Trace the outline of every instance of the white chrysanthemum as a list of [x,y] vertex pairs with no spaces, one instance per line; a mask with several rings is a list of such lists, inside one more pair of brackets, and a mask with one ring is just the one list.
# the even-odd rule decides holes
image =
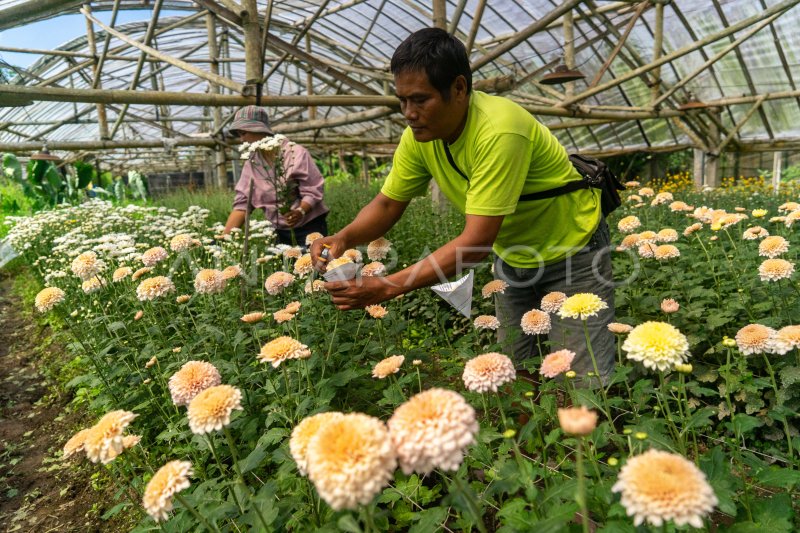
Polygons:
[[415,395],[397,408],[388,423],[391,439],[396,449],[400,466],[407,476],[414,472],[426,475],[436,468],[448,471],[457,470],[462,462],[466,448],[474,443],[479,427],[475,417],[475,411],[460,394],[446,389],[434,388]]
[[146,279],[141,282],[137,288],[137,298],[141,301],[146,301],[153,300],[175,291],[175,286],[170,278],[163,276],[158,276]]
[[516,375],[514,364],[507,356],[497,353],[488,353],[475,357],[467,362],[463,371],[462,378],[466,388],[471,391],[482,393],[489,391],[496,392],[498,387],[515,379]]
[[579,293],[567,298],[563,303],[558,313],[561,318],[572,318],[584,320],[597,315],[602,310],[607,309],[608,305],[598,296],[592,293]]
[[47,287],[38,293],[35,298],[35,308],[41,313],[47,312],[51,310],[65,299],[65,292],[59,288],[55,287]]
[[71,262],[71,271],[82,280],[86,280],[93,277],[103,270],[104,264],[101,260],[98,259],[96,253],[92,251],[88,251],[79,255]]
[[395,355],[386,358],[377,363],[373,368],[372,373],[372,377],[380,379],[384,379],[390,375],[397,373],[400,369],[405,359],[404,355]]
[[784,327],[777,331],[773,339],[772,350],[774,353],[781,354],[785,354],[794,349],[800,348],[800,325],[790,325]]
[[238,388],[228,385],[217,385],[206,389],[199,393],[189,404],[187,412],[190,428],[194,434],[204,434],[219,430],[230,424],[230,418],[233,410],[243,410],[241,403],[242,394]]
[[774,258],[787,252],[789,248],[789,242],[784,237],[778,236],[771,236],[764,238],[759,244],[759,256],[771,258]]
[[628,459],[611,490],[621,493],[621,502],[628,515],[634,517],[634,523],[636,527],[646,522],[653,526],[658,527],[671,520],[678,526],[690,525],[701,530],[704,526],[702,518],[712,512],[718,501],[703,472],[692,462],[679,455],[654,449],[650,449],[642,454]]
[[641,363],[647,368],[663,371],[671,369],[677,364],[684,363],[689,356],[689,344],[685,336],[676,328],[670,324],[662,322],[649,321],[635,327],[628,335],[622,346],[623,350],[627,352],[627,358]]
[[759,324],[749,324],[739,330],[735,336],[736,343],[740,351],[746,355],[768,353],[773,351],[773,343],[776,333],[775,329]]
[[336,412],[326,412],[310,416],[303,419],[292,431],[289,445],[291,454],[296,464],[301,475],[307,475],[307,450],[310,442],[320,429],[328,423],[341,417],[344,413]]
[[190,483],[188,478],[193,475],[191,462],[174,460],[169,462],[159,469],[146,486],[143,497],[143,506],[148,514],[157,522],[168,519],[168,514],[173,508],[172,497],[177,493],[189,487]]
[[377,418],[358,413],[351,413],[329,420],[322,426],[310,440],[307,449],[307,463],[309,479],[313,482],[321,498],[336,511],[356,508],[360,505],[368,505],[373,499],[391,480],[396,466],[396,457],[385,424]]
[[391,242],[382,237],[369,243],[367,250],[367,255],[370,260],[377,261],[385,259],[391,247]]
[[774,258],[776,259],[766,259],[759,267],[759,276],[762,281],[777,281],[783,279],[787,279],[791,277],[795,269],[793,263],[792,263],[783,259]]
[[287,272],[278,271],[268,277],[265,282],[265,288],[270,295],[277,295],[287,287],[295,280],[295,276]]
[[152,267],[164,260],[168,257],[168,253],[166,251],[163,247],[158,246],[149,249],[144,252],[141,257],[141,260],[145,267]]
[[202,294],[214,294],[221,293],[225,288],[227,280],[221,271],[216,269],[201,269],[196,276],[194,282],[195,292]]
[[474,320],[473,324],[476,329],[481,330],[487,329],[492,330],[497,330],[500,325],[499,321],[496,316],[490,315],[480,315]]
[[181,369],[171,376],[168,383],[168,387],[173,401],[177,406],[187,405],[201,392],[206,389],[221,384],[221,375],[215,366],[210,363],[203,361],[189,361],[182,366]]
[[638,217],[632,215],[622,218],[618,223],[618,228],[620,232],[625,233],[630,233],[634,231],[641,226],[641,222]]

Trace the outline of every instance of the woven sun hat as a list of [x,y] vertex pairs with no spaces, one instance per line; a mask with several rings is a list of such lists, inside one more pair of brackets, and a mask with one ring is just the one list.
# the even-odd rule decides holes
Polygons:
[[269,118],[267,112],[264,108],[253,105],[243,107],[236,112],[228,129],[233,133],[237,131],[242,131],[266,133],[273,136],[274,134],[269,125]]

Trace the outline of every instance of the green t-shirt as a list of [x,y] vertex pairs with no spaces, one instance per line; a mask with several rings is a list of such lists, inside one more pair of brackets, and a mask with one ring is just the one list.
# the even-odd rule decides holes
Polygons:
[[[601,219],[600,189],[583,189],[548,199],[518,202],[520,195],[553,189],[581,178],[568,159],[568,154],[549,129],[537,121],[533,116],[511,100],[473,90],[470,100],[466,126],[456,142],[448,146],[455,168],[448,160],[444,141],[438,140],[423,143],[415,141],[410,127],[405,130],[394,156],[393,165],[381,192],[393,200],[404,201],[426,194],[429,181],[432,176],[446,197],[461,212],[468,215],[505,216],[492,250],[513,267],[531,268],[565,259],[586,245]],[[465,179],[458,170],[470,179]]]

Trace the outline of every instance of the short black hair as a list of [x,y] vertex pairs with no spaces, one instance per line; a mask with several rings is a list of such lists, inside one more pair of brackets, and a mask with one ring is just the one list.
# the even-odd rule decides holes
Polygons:
[[459,75],[464,76],[467,86],[467,94],[472,91],[472,79],[469,61],[465,47],[462,42],[441,28],[427,28],[414,32],[399,45],[391,58],[390,68],[393,75],[408,71],[425,71],[432,86],[438,90],[446,100],[450,96],[449,90],[455,80]]

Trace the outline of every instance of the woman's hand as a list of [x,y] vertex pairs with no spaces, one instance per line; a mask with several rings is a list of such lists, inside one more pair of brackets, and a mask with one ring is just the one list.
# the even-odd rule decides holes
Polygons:
[[298,225],[302,221],[304,217],[304,213],[299,209],[293,209],[284,215],[284,218],[287,224],[291,229]]

